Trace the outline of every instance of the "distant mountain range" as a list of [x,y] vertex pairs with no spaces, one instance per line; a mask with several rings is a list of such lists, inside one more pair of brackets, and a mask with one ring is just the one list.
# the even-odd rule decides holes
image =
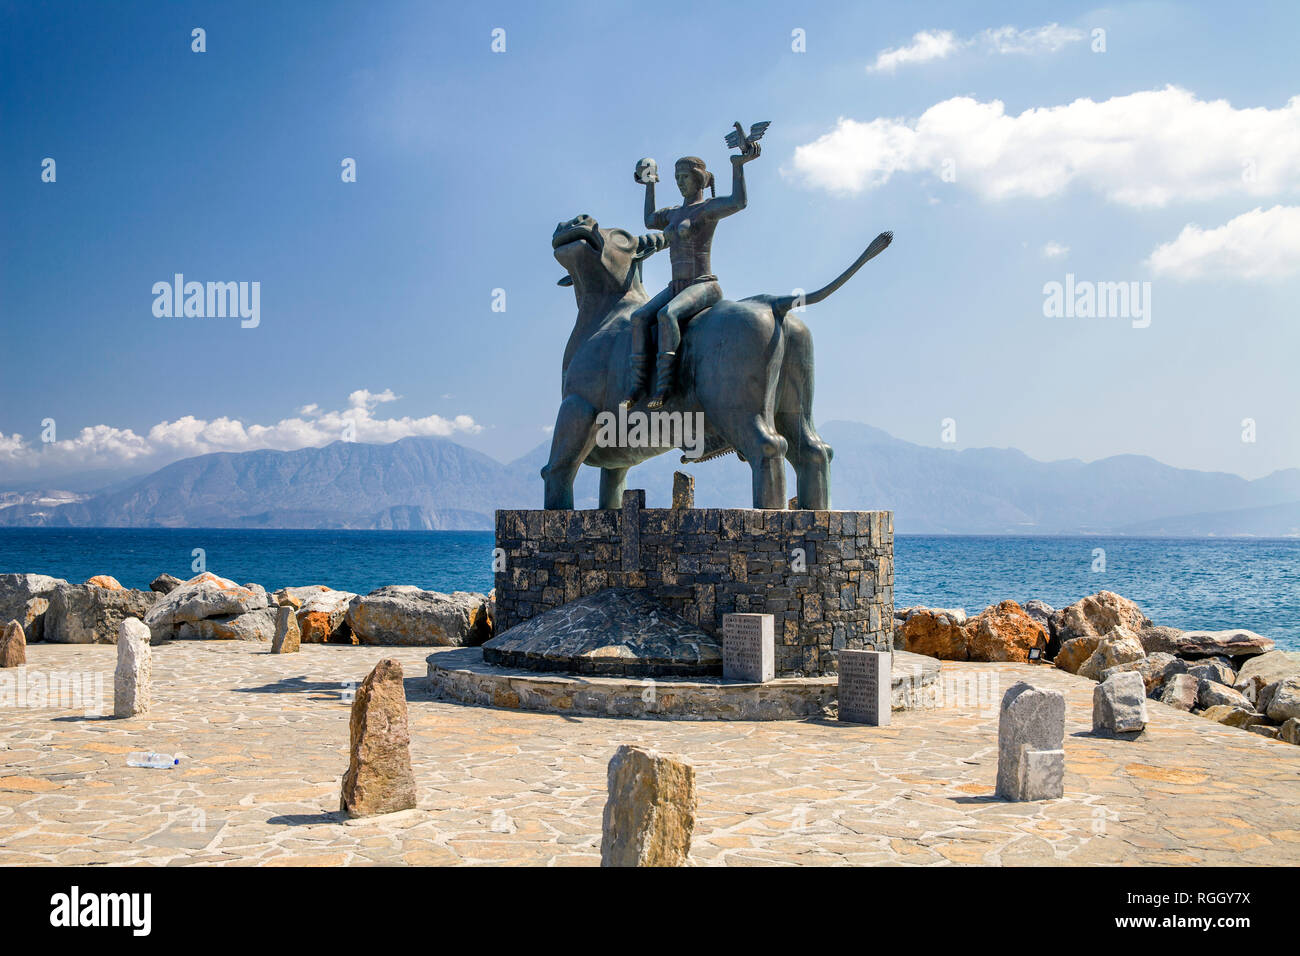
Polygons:
[[[1194,536],[1300,536],[1300,469],[1287,469],[1253,481],[1232,475],[1174,468],[1142,456],[1117,456],[1089,463],[1076,460],[1039,462],[1014,449],[945,450],[912,444],[860,423],[830,422],[820,431],[833,448],[832,499],[838,509],[893,509],[897,533],[1112,534]],[[385,445],[337,442],[321,448],[208,454],[176,462],[153,473],[88,494],[46,490],[0,493],[0,526],[411,529],[491,529],[494,509],[542,506],[540,469],[548,457],[548,442],[508,466],[446,439],[409,438]],[[733,456],[696,466],[684,466],[670,453],[632,470],[628,486],[645,488],[650,506],[668,506],[674,469],[696,474],[696,504],[701,507],[748,507],[751,473]],[[598,471],[583,467],[574,493],[577,507],[595,507]]]

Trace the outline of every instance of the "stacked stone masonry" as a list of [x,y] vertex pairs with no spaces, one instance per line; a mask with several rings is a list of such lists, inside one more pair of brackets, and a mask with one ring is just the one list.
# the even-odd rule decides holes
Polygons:
[[504,569],[495,575],[498,632],[560,605],[608,587],[644,587],[673,612],[721,639],[723,615],[730,613],[770,613],[776,618],[776,676],[821,675],[835,672],[837,651],[844,649],[889,651],[892,645],[893,609],[892,512],[731,509],[644,509],[644,492],[628,491],[621,510],[558,511],[502,510],[496,513],[496,546],[504,552]]

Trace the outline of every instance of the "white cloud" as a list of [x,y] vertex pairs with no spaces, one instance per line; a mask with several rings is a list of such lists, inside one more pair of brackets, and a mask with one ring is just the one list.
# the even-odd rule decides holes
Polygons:
[[1170,86],[1161,90],[1137,92],[1097,102],[1090,99],[1008,115],[1002,101],[981,102],[963,96],[936,103],[915,120],[880,118],[865,122],[841,117],[834,130],[795,150],[791,173],[807,185],[842,194],[880,187],[896,173],[931,173],[990,200],[1057,196],[1073,184],[1089,188],[1116,202],[1132,206],[1163,206],[1175,200],[1202,200],[1234,195],[1261,197],[1300,189],[1300,96],[1279,108],[1235,108],[1226,100],[1202,101],[1189,91]]
[[1042,250],[1043,255],[1048,258],[1061,258],[1069,254],[1070,247],[1054,241],[1048,241],[1044,246]]
[[1053,23],[1046,26],[1020,30],[1012,26],[984,30],[970,38],[962,39],[949,30],[921,31],[913,36],[911,43],[905,46],[881,51],[867,71],[892,73],[900,66],[945,59],[964,49],[975,48],[994,54],[1032,54],[1057,52],[1067,44],[1084,38],[1083,31],[1064,27]]
[[1154,274],[1182,279],[1231,278],[1249,279],[1278,278],[1300,273],[1300,207],[1278,205],[1266,210],[1258,208],[1235,217],[1220,227],[1207,229],[1191,223],[1185,226],[1177,238],[1156,248],[1146,262]]
[[910,63],[917,63],[946,58],[958,50],[963,43],[950,31],[922,31],[915,34],[910,45],[904,47],[882,51],[878,55],[874,65],[868,67],[868,71],[888,72],[892,73],[898,66]]
[[399,399],[391,390],[375,393],[362,389],[351,393],[343,410],[322,411],[317,403],[303,406],[295,416],[267,425],[248,423],[222,416],[211,421],[187,416],[153,425],[143,437],[130,430],[102,424],[84,428],[73,437],[49,443],[28,441],[18,434],[0,435],[0,473],[12,476],[128,466],[157,467],[184,457],[222,451],[235,452],[270,448],[282,450],[322,446],[341,439],[349,429],[357,442],[386,443],[412,436],[448,436],[458,433],[472,434],[483,430],[469,415],[383,418],[375,416],[376,407]]

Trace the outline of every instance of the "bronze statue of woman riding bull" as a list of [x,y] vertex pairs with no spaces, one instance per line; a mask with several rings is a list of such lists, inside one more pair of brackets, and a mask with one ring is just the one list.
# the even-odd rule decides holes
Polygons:
[[[689,156],[676,165],[683,205],[654,210],[654,162],[642,159],[635,178],[646,185],[646,226],[665,230],[636,237],[624,229],[604,229],[585,213],[557,226],[552,237],[553,255],[569,274],[559,284],[574,286],[579,313],[564,353],[562,399],[553,434],[549,463],[542,469],[546,509],[573,509],[573,482],[582,463],[601,468],[599,508],[620,508],[628,468],[679,446],[665,428],[637,431],[648,439],[610,441],[608,423],[619,416],[690,416],[703,421],[704,449],[697,462],[735,451],[752,469],[753,508],[786,508],[784,460],[795,468],[797,507],[818,510],[830,508],[829,471],[832,449],[817,435],[812,418],[813,356],[810,332],[790,310],[825,299],[891,243],[893,233],[881,232],[851,266],[827,286],[806,295],[757,295],[738,301],[723,299],[716,277],[709,273],[709,249],[716,220],[746,207],[743,165],[759,155],[758,140],[768,124],[756,124],[747,138],[738,123],[727,144],[742,150],[733,157],[733,195],[705,200],[702,190],[713,182],[702,161]],[[668,245],[674,270],[670,286],[651,300],[641,281],[641,261]],[[655,391],[648,399],[644,395],[652,343],[658,340]]]

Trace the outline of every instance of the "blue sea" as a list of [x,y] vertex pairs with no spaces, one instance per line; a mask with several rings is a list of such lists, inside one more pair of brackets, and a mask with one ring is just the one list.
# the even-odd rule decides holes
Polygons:
[[[1137,602],[1154,622],[1189,629],[1249,628],[1274,639],[1282,649],[1300,650],[1300,540],[899,535],[895,543],[895,604],[962,607],[972,614],[999,600],[1039,598],[1058,608],[1100,589],[1115,591]],[[491,532],[444,532],[149,529],[0,529],[0,572],[37,572],[80,582],[95,574],[110,574],[129,587],[145,588],[163,570],[183,578],[193,576],[194,549],[202,549],[207,569],[242,583],[256,582],[271,590],[285,586],[315,584],[361,593],[389,584],[411,584],[434,590],[490,591],[493,538]],[[1097,549],[1104,551],[1104,570],[1100,570]]]

